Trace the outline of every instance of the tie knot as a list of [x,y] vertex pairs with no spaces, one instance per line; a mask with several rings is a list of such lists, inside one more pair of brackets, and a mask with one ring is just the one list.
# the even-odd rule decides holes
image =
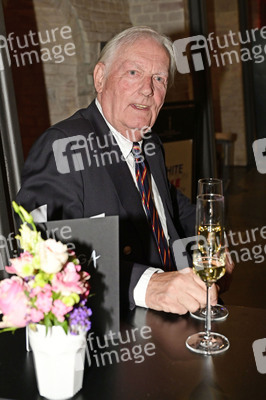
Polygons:
[[141,148],[138,142],[133,142],[132,152],[136,162],[142,162],[144,158]]
[[133,142],[132,152],[135,153],[135,152],[140,153],[142,152],[140,145],[138,142]]

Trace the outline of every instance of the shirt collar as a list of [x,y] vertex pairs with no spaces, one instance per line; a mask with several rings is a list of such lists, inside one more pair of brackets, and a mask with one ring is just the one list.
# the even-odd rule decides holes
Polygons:
[[[129,155],[130,155],[132,150],[133,142],[124,136],[118,131],[108,122],[103,113],[102,107],[97,98],[96,97],[95,102],[95,103],[99,111],[103,117],[106,123],[114,137],[122,153],[124,158],[127,159]],[[142,144],[142,140],[139,143],[141,147]]]

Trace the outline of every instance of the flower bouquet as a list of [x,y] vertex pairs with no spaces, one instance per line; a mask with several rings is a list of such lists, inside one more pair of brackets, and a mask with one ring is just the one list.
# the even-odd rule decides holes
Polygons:
[[[10,260],[10,266],[6,266],[6,271],[13,276],[0,282],[0,311],[3,315],[0,327],[4,331],[12,331],[22,327],[28,327],[30,343],[33,350],[39,390],[40,394],[51,399],[57,399],[71,397],[79,390],[82,384],[83,372],[82,366],[78,367],[82,374],[77,385],[68,374],[72,370],[65,353],[72,348],[74,352],[71,357],[75,376],[77,376],[77,365],[84,363],[86,335],[91,326],[90,318],[91,311],[86,304],[90,291],[89,279],[90,275],[82,269],[74,252],[68,250],[66,245],[53,239],[44,240],[37,230],[32,217],[24,208],[13,202],[13,207],[22,220],[22,224],[16,237],[19,241],[23,253],[18,257]],[[61,373],[63,382],[63,393],[55,393],[60,386],[60,379],[56,377],[55,371],[61,368],[58,364],[61,358],[68,369],[68,373]],[[37,359],[38,348],[40,348],[41,360]],[[65,387],[70,383],[70,391],[66,392]],[[55,360],[48,359],[52,351]],[[44,384],[41,383],[41,374],[44,374]],[[77,363],[77,357],[81,357],[81,363]],[[47,393],[47,386],[51,387]],[[80,347],[84,349],[80,353]],[[55,369],[51,368],[54,363]]]

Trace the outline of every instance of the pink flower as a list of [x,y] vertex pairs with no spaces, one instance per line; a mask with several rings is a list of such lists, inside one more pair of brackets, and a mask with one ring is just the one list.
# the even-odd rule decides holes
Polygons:
[[[45,284],[42,288],[41,286],[37,286],[31,289],[30,294],[30,296],[31,298],[36,296],[40,293],[43,292],[47,292],[45,293],[49,292],[49,293],[52,297],[52,289],[51,285],[47,283],[48,284]],[[29,282],[29,285],[31,285],[31,282]]]
[[[47,313],[51,310],[52,306],[52,294],[50,290],[49,289],[45,291],[45,290],[42,291],[37,294],[37,298],[35,304],[37,306],[38,310],[42,311],[43,313]],[[50,285],[45,285],[48,286]]]
[[33,258],[34,257],[30,254],[31,253],[25,252],[21,254],[21,256],[16,258],[10,259],[11,262],[11,266],[6,266],[5,268],[8,273],[12,274],[16,274],[19,276],[24,277],[32,275],[34,271],[33,262],[32,264]]
[[64,320],[64,315],[71,311],[74,308],[70,306],[66,306],[61,300],[58,299],[54,301],[52,309],[53,314],[55,315],[59,322],[63,322]]
[[43,319],[44,317],[44,316],[43,312],[38,310],[34,308],[33,307],[30,311],[30,320],[35,323],[37,323]]
[[28,319],[29,306],[28,299],[24,291],[28,288],[20,277],[15,276],[10,279],[6,279],[0,282],[0,310],[4,315],[3,320],[0,324],[0,328],[7,327],[23,327],[27,325],[29,318]]
[[73,263],[69,262],[62,271],[58,273],[54,276],[52,280],[53,290],[56,292],[61,292],[62,296],[67,296],[73,293],[81,294],[85,293],[88,289],[89,285],[86,281],[88,280],[90,276],[87,272],[82,272],[78,273],[80,266]]

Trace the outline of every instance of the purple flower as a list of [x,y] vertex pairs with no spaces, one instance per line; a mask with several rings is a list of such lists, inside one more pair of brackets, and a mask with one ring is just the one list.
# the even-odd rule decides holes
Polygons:
[[74,308],[69,315],[69,320],[70,332],[75,335],[80,333],[81,332],[86,332],[90,330],[91,326],[90,315],[91,317],[92,313],[91,309],[85,306],[85,301],[82,301],[79,307]]

